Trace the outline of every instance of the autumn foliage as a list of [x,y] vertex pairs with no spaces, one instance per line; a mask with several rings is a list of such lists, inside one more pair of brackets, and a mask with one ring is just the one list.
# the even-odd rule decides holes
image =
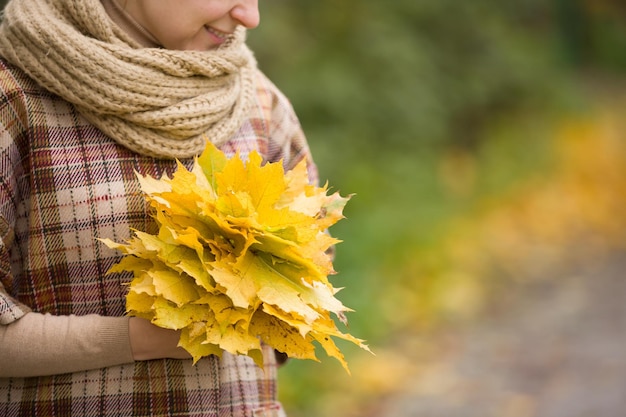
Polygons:
[[367,349],[363,341],[339,330],[332,316],[346,323],[345,312],[350,311],[334,295],[338,292],[327,279],[334,271],[328,249],[339,242],[325,231],[342,218],[342,211],[349,198],[327,192],[328,188],[309,185],[305,160],[285,174],[281,163],[263,163],[258,153],[252,151],[246,163],[238,156],[230,159],[210,143],[204,153],[195,160],[191,172],[179,163],[174,176],[158,179],[138,175],[142,190],[153,210],[159,229],[156,236],[137,230],[126,245],[105,240],[106,245],[127,254],[110,272],[131,271],[134,276],[127,295],[128,314],[148,319],[160,327],[181,330],[180,345],[197,360],[208,355],[221,355],[223,351],[250,356],[258,365],[262,366],[261,343],[265,343],[293,358],[317,360],[313,342],[318,342],[328,355],[337,358],[348,371],[344,356],[331,338],[345,339]]

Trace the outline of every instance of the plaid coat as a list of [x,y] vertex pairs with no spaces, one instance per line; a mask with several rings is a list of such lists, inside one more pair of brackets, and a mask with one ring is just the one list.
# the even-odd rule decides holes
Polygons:
[[[176,163],[138,155],[117,144],[87,122],[70,104],[40,88],[21,71],[0,60],[0,325],[10,324],[31,310],[56,315],[87,315],[122,316],[125,312],[125,283],[129,277],[105,273],[121,256],[96,240],[105,237],[121,242],[129,238],[131,228],[152,231],[154,226],[133,171],[156,176],[173,172]],[[27,378],[0,378],[0,416],[277,416],[283,413],[276,401],[276,363],[269,359],[265,374],[247,358],[225,354],[221,360],[208,356],[192,366],[191,361],[165,360],[139,362],[79,373]],[[238,150],[244,156],[255,149],[269,161],[283,160],[287,170],[304,158],[310,159],[308,146],[290,104],[269,80],[259,73],[257,79],[257,100],[249,118],[222,150],[232,156]],[[311,163],[311,177],[316,180],[315,166]]]

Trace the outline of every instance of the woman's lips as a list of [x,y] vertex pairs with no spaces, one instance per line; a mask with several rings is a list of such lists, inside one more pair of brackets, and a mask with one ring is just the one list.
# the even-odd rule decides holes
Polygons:
[[216,44],[221,44],[227,40],[231,35],[230,33],[220,31],[216,29],[209,26],[205,26],[205,28]]

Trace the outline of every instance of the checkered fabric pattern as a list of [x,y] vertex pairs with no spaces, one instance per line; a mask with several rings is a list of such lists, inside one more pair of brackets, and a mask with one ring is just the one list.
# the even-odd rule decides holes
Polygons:
[[[125,311],[125,285],[129,276],[105,273],[121,256],[96,240],[107,238],[120,242],[129,239],[131,228],[154,232],[154,225],[135,176],[135,171],[157,177],[175,170],[175,162],[138,155],[118,145],[92,126],[67,102],[39,88],[21,71],[0,60],[0,325],[9,324],[30,311],[60,315],[98,314],[108,316],[122,316]],[[212,356],[201,360],[194,366],[189,361],[163,360],[142,362],[77,373],[34,378],[0,378],[0,416],[283,416],[276,398],[276,362],[268,348],[265,372],[257,368],[249,358],[225,354],[221,361]],[[310,162],[309,148],[289,102],[266,77],[259,73],[257,79],[257,100],[249,118],[222,150],[232,157],[237,150],[244,157],[255,149],[269,161],[282,160],[287,170],[306,157]],[[310,163],[311,181],[317,181],[315,166]]]

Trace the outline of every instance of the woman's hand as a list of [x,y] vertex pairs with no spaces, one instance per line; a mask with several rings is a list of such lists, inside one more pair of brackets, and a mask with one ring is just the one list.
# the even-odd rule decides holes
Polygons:
[[180,331],[164,329],[154,325],[147,320],[135,317],[131,317],[129,323],[129,335],[131,348],[134,360],[138,361],[167,358],[180,359],[190,359],[191,355],[182,348],[177,346],[180,338]]

